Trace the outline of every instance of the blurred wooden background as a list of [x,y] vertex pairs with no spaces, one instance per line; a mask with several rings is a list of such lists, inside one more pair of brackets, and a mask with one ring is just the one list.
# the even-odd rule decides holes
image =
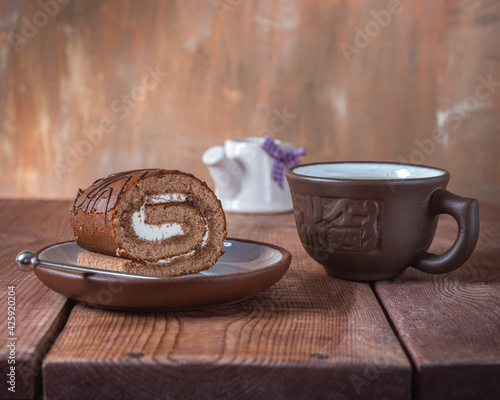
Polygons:
[[327,160],[395,160],[439,166],[451,171],[450,189],[460,194],[498,202],[500,187],[500,1],[494,0],[377,1],[319,0],[167,0],[163,1],[101,0],[0,1],[0,197],[72,197],[79,186],[86,187],[95,179],[116,171],[145,167],[161,167],[190,171],[210,183],[208,172],[200,160],[204,150],[231,137],[258,136],[271,132],[274,137],[308,148],[304,162]]

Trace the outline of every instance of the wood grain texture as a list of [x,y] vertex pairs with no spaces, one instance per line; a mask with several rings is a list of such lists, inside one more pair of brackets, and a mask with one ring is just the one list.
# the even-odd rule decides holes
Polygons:
[[[451,273],[436,276],[409,270],[401,278],[376,283],[375,288],[416,368],[416,399],[497,399],[500,392],[500,289],[500,247],[498,241],[500,233],[500,212],[499,208],[481,204],[481,231],[477,248],[467,263],[459,269]],[[456,236],[456,224],[451,217],[441,221],[433,245],[434,253],[441,253],[447,250]]]
[[356,3],[337,0],[170,1],[96,0],[91,5],[85,0],[0,1],[0,170],[0,196],[45,197],[72,197],[78,185],[85,187],[99,177],[115,172],[135,168],[158,167],[184,170],[210,182],[209,174],[200,161],[204,150],[231,137],[271,135],[307,147],[306,162],[330,160],[391,160],[430,164],[451,170],[451,189],[465,196],[494,201],[499,201],[500,151],[500,47],[496,44],[500,33],[500,4],[494,0],[437,0],[432,2],[371,0]]
[[[32,399],[41,389],[40,373],[42,360],[48,348],[55,339],[63,324],[68,313],[67,299],[51,291],[40,282],[33,273],[22,273],[15,264],[15,257],[20,251],[28,249],[33,251],[55,242],[71,239],[70,227],[65,224],[70,205],[68,201],[11,201],[1,200],[0,205],[0,313],[3,317],[0,327],[0,335],[3,344],[0,349],[0,368],[2,375],[0,382],[0,399]],[[7,323],[8,295],[8,286],[15,286],[15,341],[8,340],[9,334]],[[11,365],[15,367],[15,393],[8,391],[6,375]],[[9,364],[10,349],[5,345],[15,342],[15,364]]]
[[[166,313],[132,313],[105,311],[77,304],[57,341],[46,357],[43,366],[45,399],[138,399],[234,398],[243,399],[269,398],[282,399],[410,399],[411,367],[369,285],[338,280],[326,275],[323,269],[308,257],[298,241],[292,214],[265,216],[228,214],[228,231],[230,236],[270,242],[287,248],[293,255],[292,265],[283,279],[274,286],[243,303],[197,311]],[[134,354],[141,353],[140,358],[129,358]]]

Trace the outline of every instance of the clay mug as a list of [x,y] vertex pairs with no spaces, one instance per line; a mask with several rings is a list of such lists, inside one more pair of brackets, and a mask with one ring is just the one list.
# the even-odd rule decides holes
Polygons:
[[[469,258],[477,243],[479,232],[479,205],[477,200],[460,197],[446,190],[450,175],[447,171],[438,168],[416,165],[375,162],[324,162],[326,163],[304,164],[288,169],[286,175],[291,191],[296,225],[303,247],[310,256],[323,266],[328,274],[342,279],[368,281],[393,278],[400,275],[410,266],[429,273],[446,273],[459,267]],[[439,214],[450,214],[458,223],[458,237],[450,249],[441,255],[432,254],[427,252],[435,235]]]

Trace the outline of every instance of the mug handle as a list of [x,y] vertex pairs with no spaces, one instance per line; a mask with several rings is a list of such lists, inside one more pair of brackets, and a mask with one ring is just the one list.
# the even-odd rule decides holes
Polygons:
[[444,189],[439,188],[434,191],[429,198],[428,211],[431,216],[442,214],[449,214],[457,221],[458,227],[458,235],[456,240],[450,249],[444,253],[440,255],[433,254],[423,250],[416,254],[410,265],[417,269],[429,273],[438,274],[450,272],[456,269],[466,262],[472,253],[476,245],[479,235],[479,204],[477,200],[458,196]]

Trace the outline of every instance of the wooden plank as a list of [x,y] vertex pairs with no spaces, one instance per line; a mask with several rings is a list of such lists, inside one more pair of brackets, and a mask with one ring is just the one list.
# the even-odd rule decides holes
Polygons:
[[[69,225],[64,224],[70,204],[66,201],[54,201],[0,200],[0,281],[1,285],[0,306],[0,315],[4,316],[0,328],[0,336],[2,343],[0,350],[0,369],[2,376],[0,383],[0,399],[32,399],[41,389],[40,373],[43,356],[56,337],[64,322],[68,312],[68,303],[66,298],[51,291],[40,282],[33,273],[22,273],[15,264],[15,257],[21,251],[27,249],[34,251],[49,244],[70,239]],[[15,335],[10,335],[7,322],[8,300],[8,289],[11,285],[15,287]],[[6,374],[10,372],[10,367],[14,367],[15,385],[15,392],[9,391]],[[11,354],[10,349],[15,350],[15,355]]]
[[[0,1],[0,122],[2,138],[0,153],[0,196],[70,197],[76,193],[75,183],[84,186],[112,172],[145,167],[175,168],[193,173],[210,183],[209,173],[200,160],[204,150],[231,137],[271,135],[307,147],[306,161],[343,160],[404,160],[444,167],[451,171],[453,191],[485,200],[500,200],[498,127],[500,123],[500,48],[496,39],[500,36],[499,3],[491,0],[416,1],[264,0],[247,1],[225,0],[149,0],[145,2],[126,0],[94,0],[91,8],[86,0],[56,1],[49,12],[37,0]],[[158,69],[162,74],[156,82],[148,71]],[[281,125],[275,116],[285,113],[291,115]],[[442,129],[441,140],[434,140],[434,129]],[[495,82],[476,91],[482,80]],[[346,56],[342,46],[351,46],[351,57]],[[388,12],[389,4],[395,4],[395,13]]]
[[227,214],[230,236],[270,242],[286,248],[294,255],[290,270],[278,284],[243,303],[197,311],[166,313],[131,313],[100,310],[78,304],[74,308],[64,329],[43,362],[44,395],[48,399],[133,399],[138,398],[201,399],[228,398],[323,399],[410,399],[411,367],[369,285],[338,280],[328,276],[321,267],[309,258],[300,246],[291,214],[266,216]]
[[[456,271],[443,275],[431,275],[409,270],[401,278],[379,282],[374,287],[412,359],[417,371],[415,385],[419,399],[489,399],[498,398],[500,391],[500,276],[500,247],[497,240],[500,235],[500,210],[498,206],[481,204],[481,231],[477,248],[467,263]],[[433,252],[440,253],[447,250],[456,236],[456,222],[450,218],[442,218],[433,245]]]

